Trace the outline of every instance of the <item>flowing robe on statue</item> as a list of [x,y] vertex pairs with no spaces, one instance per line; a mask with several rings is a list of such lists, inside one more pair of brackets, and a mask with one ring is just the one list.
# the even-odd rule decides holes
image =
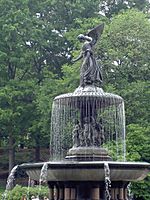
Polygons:
[[93,54],[92,47],[91,43],[90,42],[86,42],[83,44],[82,51],[83,57],[83,61],[80,71],[80,86],[84,87],[85,85],[90,84],[94,84],[101,83],[102,81],[102,76],[100,68],[98,65],[98,64]]

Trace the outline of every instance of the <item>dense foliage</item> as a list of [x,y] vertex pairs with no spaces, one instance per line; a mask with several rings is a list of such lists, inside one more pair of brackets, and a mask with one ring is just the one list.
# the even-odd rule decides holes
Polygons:
[[17,185],[9,192],[8,192],[7,196],[7,200],[14,200],[27,199],[31,199],[31,197],[34,198],[32,197],[36,198],[37,196],[37,195],[41,198],[39,199],[43,199],[47,197],[48,197],[48,187],[41,186],[43,187],[36,186],[28,188],[29,187],[24,187]]
[[[87,30],[102,22],[105,22],[105,30],[100,41],[96,48],[96,53],[103,70],[104,83],[102,87],[109,92],[113,92],[120,95],[125,99],[127,132],[127,159],[130,160],[150,162],[150,147],[149,102],[150,92],[149,88],[150,82],[150,24],[148,11],[150,4],[147,0],[141,1],[129,0],[123,1],[97,0],[93,1],[89,0],[80,0],[76,1],[64,0],[0,0],[0,96],[0,147],[9,149],[9,171],[15,164],[15,152],[22,148],[35,148],[35,154],[32,161],[40,161],[40,148],[49,146],[51,111],[53,97],[59,94],[72,91],[79,85],[79,74],[80,62],[71,65],[71,59],[79,54],[80,45],[76,38],[79,33],[86,33]],[[145,181],[133,185],[133,190],[137,199],[146,200],[150,198],[150,191],[147,189],[150,184],[149,177]]]

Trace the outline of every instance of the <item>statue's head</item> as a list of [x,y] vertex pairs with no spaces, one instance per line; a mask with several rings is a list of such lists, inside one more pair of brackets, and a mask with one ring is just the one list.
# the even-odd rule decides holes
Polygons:
[[79,34],[77,38],[80,42],[84,42],[85,40],[85,36],[83,34]]

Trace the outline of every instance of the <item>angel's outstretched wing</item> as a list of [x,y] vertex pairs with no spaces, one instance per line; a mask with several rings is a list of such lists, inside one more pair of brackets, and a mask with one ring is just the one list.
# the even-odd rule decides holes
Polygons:
[[89,31],[86,35],[87,35],[92,38],[92,43],[91,41],[92,45],[95,45],[98,39],[102,33],[104,28],[104,24],[103,24],[96,26],[96,27]]

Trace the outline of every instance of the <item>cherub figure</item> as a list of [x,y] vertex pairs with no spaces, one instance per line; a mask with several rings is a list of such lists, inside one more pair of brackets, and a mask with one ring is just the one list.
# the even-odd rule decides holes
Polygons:
[[102,122],[97,123],[95,119],[93,117],[92,120],[92,125],[93,139],[93,145],[99,147],[103,144],[104,140],[104,136],[103,131]]
[[80,71],[80,86],[85,87],[83,86],[90,85],[97,85],[97,83],[102,83],[102,75],[100,67],[99,67],[95,57],[94,58],[93,48],[97,42],[97,41],[99,37],[102,33],[104,28],[104,24],[102,24],[94,28],[85,35],[81,34],[78,37],[79,41],[84,43],[82,47],[82,50],[80,54],[73,62],[75,62],[82,58],[83,58],[83,62]]
[[81,128],[80,124],[78,120],[76,120],[74,128],[72,134],[73,143],[73,147],[77,147],[80,146],[80,137],[79,139],[80,136]]
[[91,136],[92,132],[92,127],[91,126],[90,119],[87,117],[85,117],[84,120],[84,128],[83,133],[86,147],[87,146],[91,146],[92,142],[93,142],[92,139],[92,134]]

